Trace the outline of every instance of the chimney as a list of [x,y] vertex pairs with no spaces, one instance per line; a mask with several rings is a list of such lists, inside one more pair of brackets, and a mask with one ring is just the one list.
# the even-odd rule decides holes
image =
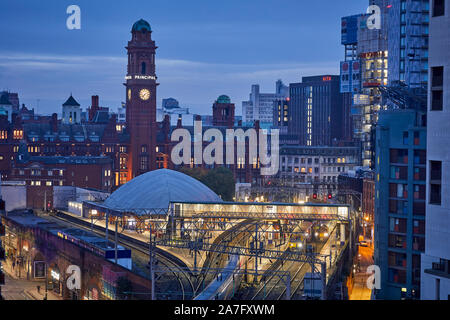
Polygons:
[[202,115],[195,115],[195,121],[202,121],[201,116]]
[[170,115],[166,114],[162,122],[162,130],[164,134],[165,141],[169,141],[170,140],[169,136],[170,130]]
[[180,114],[177,121],[177,128],[182,128],[182,118]]
[[16,122],[20,122],[17,120],[20,120],[19,115],[18,117],[17,113],[12,113],[11,116],[11,122],[14,126],[16,123]]
[[256,120],[254,124],[255,130],[259,131],[260,127],[260,121],[258,120]]
[[52,132],[57,132],[58,130],[58,126],[57,113],[53,113],[51,117],[51,123],[50,121]]
[[91,106],[97,108],[99,107],[99,97],[98,95],[94,95],[93,97],[92,95],[92,102]]
[[117,114],[114,113],[110,116],[109,121],[110,122],[115,125],[116,125],[117,121]]
[[88,119],[90,122],[93,121],[94,118],[99,108],[99,96],[97,95],[95,95],[91,97],[91,106],[89,109],[89,113],[88,115],[89,119]]

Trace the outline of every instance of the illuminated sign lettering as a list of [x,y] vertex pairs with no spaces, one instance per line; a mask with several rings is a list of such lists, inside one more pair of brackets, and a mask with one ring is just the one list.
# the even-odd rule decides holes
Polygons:
[[56,280],[59,281],[60,277],[60,274],[53,270],[51,270],[51,277]]
[[133,76],[125,76],[125,80],[130,80],[134,79],[141,80],[156,80],[156,76],[148,75],[135,75]]

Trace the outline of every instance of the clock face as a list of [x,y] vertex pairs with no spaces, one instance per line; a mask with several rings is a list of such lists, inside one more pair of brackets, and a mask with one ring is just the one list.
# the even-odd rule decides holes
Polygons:
[[131,100],[131,89],[128,89],[128,100]]
[[141,89],[139,93],[141,99],[144,100],[148,100],[150,97],[150,91],[147,89]]

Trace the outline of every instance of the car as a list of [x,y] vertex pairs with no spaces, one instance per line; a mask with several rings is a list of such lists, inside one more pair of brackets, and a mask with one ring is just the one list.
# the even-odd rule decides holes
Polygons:
[[363,240],[364,241],[360,241],[359,244],[361,247],[368,247],[368,245],[367,241]]

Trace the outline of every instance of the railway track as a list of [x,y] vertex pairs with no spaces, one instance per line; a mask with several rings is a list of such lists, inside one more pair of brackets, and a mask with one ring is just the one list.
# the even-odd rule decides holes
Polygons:
[[[155,248],[156,253],[155,253],[161,273],[165,275],[164,279],[163,279],[161,274],[156,280],[155,287],[157,288],[165,285],[161,282],[166,279],[166,282],[174,281],[178,283],[176,288],[169,283],[164,290],[163,299],[172,296],[177,299],[188,300],[192,299],[194,295],[194,286],[191,280],[192,273],[186,265],[181,260],[158,248]],[[66,222],[88,231],[93,232],[105,238],[105,228],[85,221],[61,212],[58,212],[50,217]],[[134,250],[138,252],[149,260],[149,243],[144,242],[129,236],[119,233],[117,238],[119,243],[124,246]],[[109,229],[109,233],[113,238],[115,235],[115,231]]]
[[[220,271],[216,270],[212,271],[213,267],[217,270],[225,255],[218,252],[210,251],[207,256],[200,272],[202,276],[199,280],[195,292],[198,293],[201,288],[205,288],[217,275]],[[248,232],[243,233],[244,236],[234,239],[229,239],[233,234],[240,229],[249,230],[252,226],[250,225],[253,220],[249,219],[241,222],[221,234],[215,239],[211,249],[213,250],[217,249],[218,245],[225,241],[236,242],[242,241],[245,236]]]
[[[301,293],[303,290],[303,278],[310,268],[308,264],[304,262],[287,261],[275,269],[279,271],[288,271],[291,275],[291,290],[290,299],[297,299],[301,298]],[[269,280],[264,282],[250,300],[283,300],[286,296],[286,286],[280,277],[276,277],[276,274],[272,272],[269,276]],[[321,251],[327,242],[327,241],[319,243],[317,248],[317,252]],[[333,229],[330,233],[330,239],[337,228],[335,225]]]

